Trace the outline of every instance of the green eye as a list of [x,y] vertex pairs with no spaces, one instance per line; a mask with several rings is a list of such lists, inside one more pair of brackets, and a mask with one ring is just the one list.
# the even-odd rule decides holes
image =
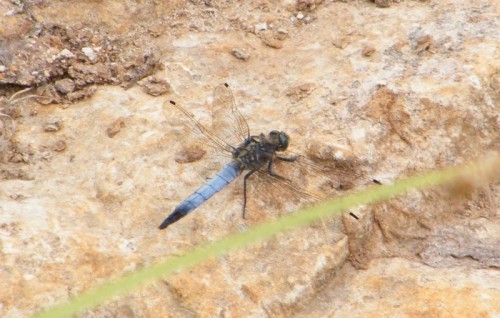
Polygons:
[[289,137],[286,133],[282,132],[280,132],[279,135],[279,150],[283,151],[287,149],[289,144]]

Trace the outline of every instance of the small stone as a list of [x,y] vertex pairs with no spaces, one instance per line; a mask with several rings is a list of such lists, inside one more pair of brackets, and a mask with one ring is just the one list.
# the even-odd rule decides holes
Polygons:
[[269,37],[263,37],[262,39],[263,43],[272,48],[279,49],[281,49],[283,46],[283,42],[277,39],[276,39]]
[[90,86],[86,87],[83,87],[85,88],[69,93],[68,93],[66,97],[71,101],[75,101],[81,99],[87,98],[91,96],[97,91],[97,87],[95,86]]
[[290,98],[292,103],[296,103],[310,95],[312,92],[316,87],[317,86],[312,83],[305,83],[291,88],[287,90],[286,95],[286,96]]
[[75,88],[75,84],[74,81],[68,78],[64,78],[66,79],[62,79],[55,82],[55,89],[61,93],[66,94],[73,92]]
[[57,126],[52,124],[49,124],[45,126],[44,129],[47,132],[54,132],[59,130],[59,126],[58,128]]
[[52,148],[55,151],[60,152],[66,149],[66,145],[67,146],[65,141],[61,139],[61,140],[56,141]]
[[495,73],[497,74],[492,75],[490,79],[490,87],[495,91],[500,93],[500,73]]
[[[22,194],[18,193],[13,194],[9,195],[10,198],[14,200],[20,200],[18,201],[26,199],[27,197]],[[25,278],[25,279],[29,280],[26,277],[27,276],[26,274]],[[32,275],[31,275],[29,276],[34,276]]]
[[300,20],[301,20],[305,17],[303,13],[302,12],[298,12],[296,16],[297,19]]
[[369,45],[367,45],[363,48],[362,52],[362,56],[367,57],[371,56],[376,50],[373,46]]
[[96,62],[97,60],[97,55],[95,51],[91,48],[89,47],[83,47],[82,50],[83,54],[92,62]]
[[48,132],[52,132],[59,131],[62,127],[62,120],[58,118],[54,118],[50,120],[44,125],[44,131]]
[[288,35],[289,32],[287,32],[289,31],[283,28],[280,28],[276,31],[280,34],[283,34]]
[[111,124],[106,130],[106,132],[109,138],[113,138],[121,129],[121,128],[125,127],[125,123],[124,118],[120,117]]
[[250,57],[250,55],[246,52],[245,51],[234,48],[231,50],[231,54],[237,58],[245,61],[249,59]]
[[40,159],[50,161],[52,159],[53,155],[50,151],[44,151],[46,152],[41,152],[37,155],[36,159]]
[[39,103],[43,105],[47,105],[53,103],[57,103],[61,102],[61,97],[57,92],[54,85],[50,84],[42,86],[41,86],[36,89],[36,96],[35,100]]
[[164,94],[170,92],[171,88],[170,84],[165,80],[161,79],[159,79],[153,76],[149,76],[145,80],[140,82],[140,85],[143,91],[148,94],[154,96],[159,96]]
[[259,23],[255,25],[255,32],[257,32],[264,31],[268,29],[268,26],[266,22],[262,22],[264,23]]
[[322,4],[324,0],[297,0],[297,9],[302,11],[306,11],[310,12],[316,9],[318,5]]
[[434,40],[432,36],[430,35],[420,37],[417,41],[417,44],[415,50],[419,52],[426,51],[431,51],[432,48],[434,44]]
[[282,41],[288,38],[288,31],[284,29],[278,29],[276,33],[275,34],[275,38]]
[[29,161],[24,161],[24,158],[22,154],[20,153],[14,153],[9,159],[8,161],[14,163],[28,162]]
[[159,24],[151,26],[148,29],[148,33],[155,38],[160,36],[164,33],[164,29],[163,25]]
[[67,49],[64,49],[59,52],[59,53],[55,58],[55,59],[64,58],[74,58],[75,56],[72,52]]
[[0,65],[0,73],[2,73],[6,71],[7,69],[4,65]]
[[97,45],[101,43],[103,39],[104,38],[100,35],[96,34],[97,35],[93,35],[91,39],[91,43],[95,45]]
[[175,157],[175,161],[178,163],[188,163],[200,160],[206,153],[206,151],[197,146],[189,146],[180,151],[180,152],[176,153]]

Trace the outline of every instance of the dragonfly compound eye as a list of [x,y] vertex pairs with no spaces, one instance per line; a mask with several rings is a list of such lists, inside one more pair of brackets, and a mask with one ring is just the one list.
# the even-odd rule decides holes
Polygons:
[[281,151],[283,151],[287,149],[289,144],[289,137],[286,133],[282,132],[280,132],[279,135],[279,146],[278,150]]

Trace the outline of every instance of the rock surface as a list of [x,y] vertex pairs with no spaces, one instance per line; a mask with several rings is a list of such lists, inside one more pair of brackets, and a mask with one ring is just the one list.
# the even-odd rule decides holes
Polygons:
[[[156,228],[177,204],[218,171],[222,161],[182,115],[162,103],[175,99],[204,123],[209,123],[211,92],[218,83],[228,82],[254,134],[275,129],[286,131],[292,139],[290,148],[326,165],[343,166],[345,174],[318,188],[339,191],[366,183],[365,176],[389,183],[401,177],[478,158],[500,149],[500,39],[499,4],[492,0],[452,1],[265,1],[234,3],[219,1],[174,1],[138,3],[118,1],[92,2],[69,1],[1,2],[0,28],[0,317],[26,317],[115,277],[272,218],[295,208],[292,198],[261,190],[262,201],[250,204],[247,221],[241,218],[242,179],[237,181],[187,217],[162,232]],[[500,184],[466,179],[454,188],[422,190],[372,207],[359,208],[339,218],[329,219],[191,269],[81,314],[85,317],[291,317],[361,317],[386,316],[417,317],[500,316]],[[306,188],[316,183],[301,175]],[[347,187],[347,177],[357,179]]]

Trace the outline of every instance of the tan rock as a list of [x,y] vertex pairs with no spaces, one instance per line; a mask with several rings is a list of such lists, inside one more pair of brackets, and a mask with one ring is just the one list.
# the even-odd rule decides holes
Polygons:
[[[297,192],[277,191],[275,184],[250,182],[251,199],[245,220],[241,219],[242,177],[186,217],[163,232],[156,227],[179,203],[219,170],[229,157],[219,156],[182,113],[161,106],[172,98],[210,128],[212,90],[218,83],[229,82],[241,113],[247,118],[253,135],[281,129],[291,136],[290,151],[308,155],[306,164],[293,171],[284,162],[279,167],[313,195],[344,193],[351,178],[353,188],[364,186],[370,177],[387,184],[402,177],[483,157],[499,149],[498,34],[494,3],[475,0],[466,3],[448,0],[434,3],[391,1],[391,8],[379,9],[373,3],[302,1],[311,7],[309,24],[296,20],[295,2],[245,2],[165,1],[137,4],[120,1],[49,2],[17,15],[35,16],[41,25],[53,25],[51,37],[33,34],[28,43],[10,22],[2,32],[14,35],[1,50],[2,84],[48,85],[36,92],[47,102],[42,108],[33,98],[11,100],[0,105],[3,114],[19,111],[14,135],[5,145],[0,168],[0,317],[28,316],[114,278],[253,225],[290,213],[303,202]],[[465,191],[434,189],[416,192],[374,206],[354,209],[342,217],[322,220],[319,224],[285,234],[169,277],[84,313],[81,317],[215,317],[313,317],[332,316],[345,317],[406,316],[415,317],[498,316],[499,192],[499,183],[475,183]],[[76,90],[63,97],[68,107],[62,107],[51,88],[72,64]],[[150,96],[132,84],[152,74],[172,87],[160,97]],[[270,37],[282,45],[276,51],[262,44],[259,36],[247,31],[264,16]],[[88,64],[65,38],[92,48],[99,58],[97,64]],[[51,118],[59,118],[65,127],[48,134],[42,129]],[[253,56],[244,62],[232,56],[231,48],[245,48]],[[368,59],[360,53],[367,42],[378,50]],[[3,85],[6,102],[17,86]],[[284,42],[279,35],[281,30],[287,30]],[[127,91],[117,85],[132,83]],[[326,164],[329,175],[319,175]],[[116,121],[125,117],[126,127]]]

